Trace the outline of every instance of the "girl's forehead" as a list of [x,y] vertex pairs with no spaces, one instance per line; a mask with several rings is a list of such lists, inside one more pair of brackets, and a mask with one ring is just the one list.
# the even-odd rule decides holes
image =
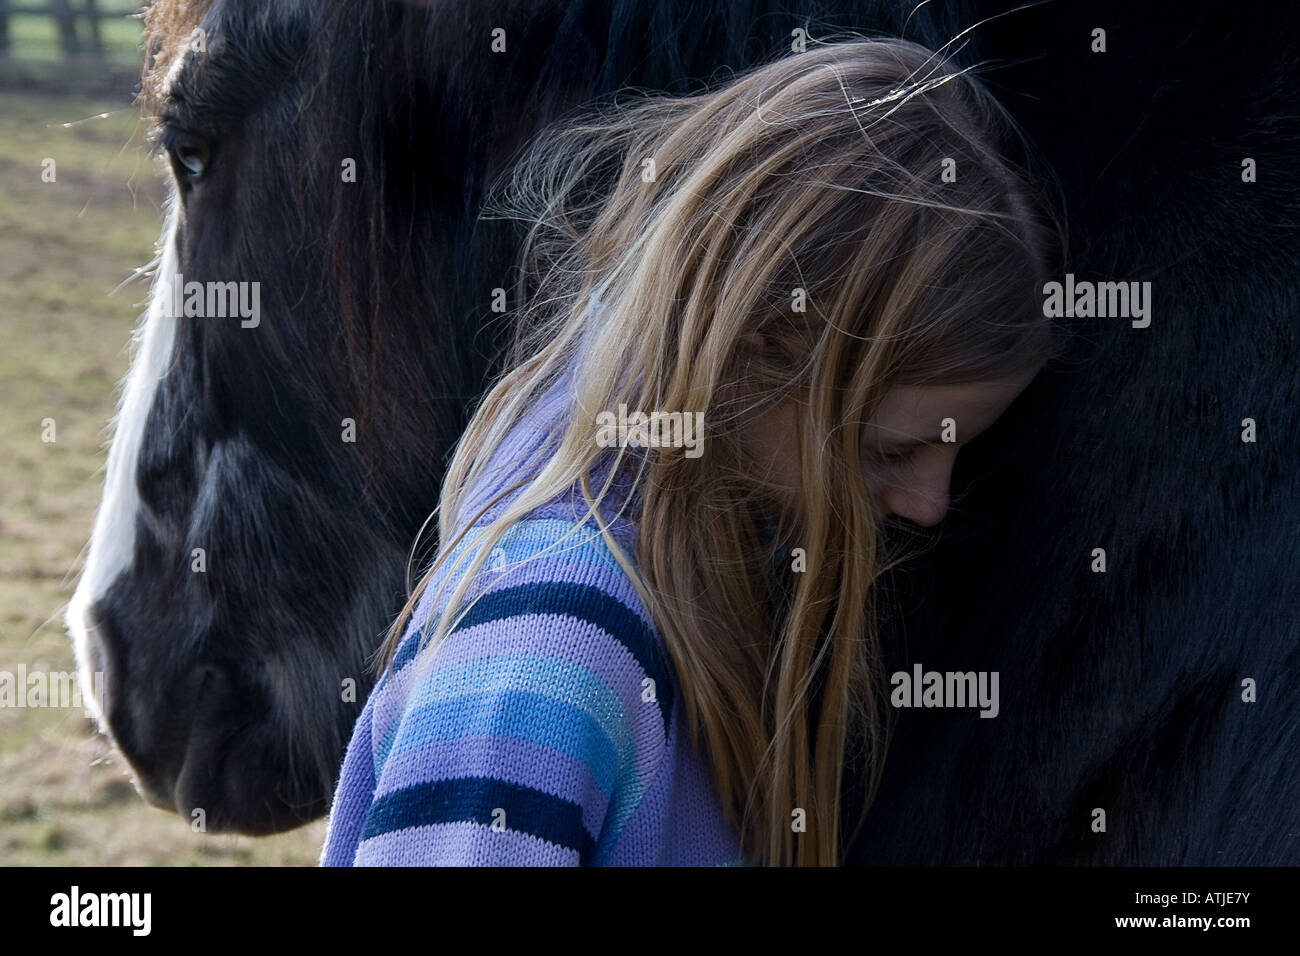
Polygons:
[[939,442],[947,418],[956,423],[958,440],[964,441],[974,437],[993,423],[1028,385],[1034,376],[1026,374],[983,383],[937,386],[897,387],[886,393],[869,424],[874,426],[881,440],[892,438],[919,440],[929,442]]

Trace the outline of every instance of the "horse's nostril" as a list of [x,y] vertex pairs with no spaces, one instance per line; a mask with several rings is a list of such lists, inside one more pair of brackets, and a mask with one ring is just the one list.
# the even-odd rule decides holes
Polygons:
[[204,665],[197,668],[188,681],[188,690],[186,696],[190,702],[196,716],[212,720],[218,719],[226,700],[236,695],[227,674],[216,666]]
[[[307,821],[325,811],[322,785],[312,771],[295,766],[283,756],[283,733],[275,721],[275,687],[261,668],[245,662],[183,652],[185,631],[159,618],[139,615],[129,603],[117,604],[111,597],[68,617],[77,644],[79,670],[103,701],[99,727],[129,766],[134,787],[146,802],[194,821],[201,818],[209,832],[275,833]],[[162,644],[160,636],[179,633],[180,638]],[[274,791],[274,801],[261,795]]]

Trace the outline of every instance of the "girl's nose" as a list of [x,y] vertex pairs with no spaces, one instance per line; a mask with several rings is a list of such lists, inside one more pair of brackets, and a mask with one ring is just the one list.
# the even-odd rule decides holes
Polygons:
[[883,500],[888,513],[905,519],[923,527],[932,527],[938,525],[946,514],[949,502],[946,492],[939,499],[918,491],[899,489],[892,489],[884,495]]
[[949,486],[954,456],[944,456],[944,459],[916,468],[892,482],[882,492],[881,501],[888,513],[905,519],[923,527],[932,527],[939,524],[945,516],[949,506]]

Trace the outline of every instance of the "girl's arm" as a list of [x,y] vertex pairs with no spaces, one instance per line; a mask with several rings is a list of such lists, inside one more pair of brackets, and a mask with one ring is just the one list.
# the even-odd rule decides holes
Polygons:
[[[490,590],[445,640],[430,663],[426,651],[413,661],[398,654],[404,668],[396,683],[410,686],[392,727],[375,736],[368,713],[358,735],[374,742],[374,774],[361,765],[371,751],[355,737],[344,766],[360,751],[352,772],[358,779],[374,779],[373,796],[349,840],[339,823],[339,843],[354,846],[356,865],[574,865],[599,863],[618,838],[666,753],[669,681],[654,633],[632,606],[617,571],[576,567],[559,579],[503,585]],[[382,709],[387,698],[377,692],[367,704]]]
[[375,697],[371,695],[367,700],[353,730],[353,734],[346,751],[339,781],[330,812],[327,831],[319,862],[321,866],[349,866],[353,863],[364,817],[373,797],[375,782],[373,771],[372,724]]

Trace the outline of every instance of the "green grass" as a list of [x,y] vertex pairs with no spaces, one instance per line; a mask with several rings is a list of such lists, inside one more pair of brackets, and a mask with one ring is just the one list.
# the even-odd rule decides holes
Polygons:
[[[55,21],[47,16],[11,14],[9,21],[10,46],[7,55],[0,57],[0,91],[25,87],[74,94],[98,91],[109,94],[133,90],[138,81],[142,54],[143,20],[134,14],[141,4],[111,0],[100,4],[104,11],[116,14],[100,21],[100,32],[104,48],[101,55],[82,54],[73,56],[65,55],[61,46]],[[89,49],[89,31],[85,21],[78,21],[78,29],[84,51]],[[0,92],[4,96],[3,112],[8,112],[11,105],[7,92]]]
[[[148,288],[131,273],[151,260],[161,224],[162,170],[146,155],[136,110],[119,100],[8,90],[0,91],[0,329],[0,574],[0,671],[73,671],[74,657],[61,620],[95,511],[103,476],[105,427],[113,412],[116,384],[127,369],[126,345]],[[187,820],[148,806],[135,794],[126,765],[77,709],[0,708],[0,860],[7,864],[135,865],[314,864],[324,833],[323,821],[282,836],[259,840],[192,833]],[[54,418],[57,441],[41,442],[41,421]],[[56,160],[56,182],[41,182],[44,158]]]
[[[10,54],[16,58],[35,60],[60,60],[64,57],[55,20],[51,17],[13,13],[10,18]],[[120,15],[100,20],[100,33],[107,59],[135,63],[139,62],[142,22],[139,17],[124,12]],[[88,46],[88,33],[84,20],[77,24],[84,48]],[[103,4],[106,12],[115,8]]]

